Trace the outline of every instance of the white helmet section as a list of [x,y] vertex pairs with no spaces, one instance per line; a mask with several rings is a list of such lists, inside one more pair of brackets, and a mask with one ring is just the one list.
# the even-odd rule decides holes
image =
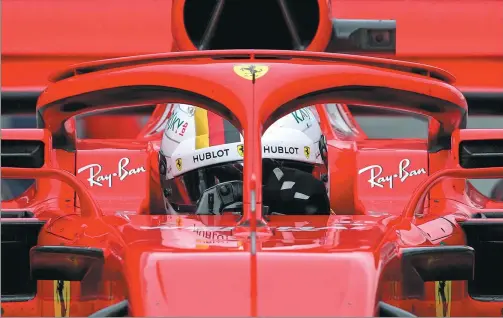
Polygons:
[[[200,149],[196,149],[196,136],[195,107],[183,104],[174,104],[173,109],[167,109],[171,114],[165,125],[165,129],[161,145],[161,155],[166,156],[167,171],[166,178],[170,179],[192,170],[223,163],[243,160],[244,148],[241,134],[241,142],[229,143]],[[265,158],[297,161],[315,164],[322,164],[318,143],[322,133],[318,122],[310,107],[306,107],[282,117],[269,127],[262,137],[262,157]]]

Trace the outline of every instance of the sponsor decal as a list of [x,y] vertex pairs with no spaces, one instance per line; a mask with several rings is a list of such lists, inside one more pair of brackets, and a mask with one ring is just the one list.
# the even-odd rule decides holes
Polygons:
[[230,238],[226,236],[219,234],[214,233],[216,232],[209,232],[203,233],[200,232],[196,233],[200,236],[203,236],[203,238],[196,239],[196,249],[207,249],[213,245],[225,247],[237,248],[240,250],[244,249],[242,241],[239,241],[234,238]]
[[193,156],[193,161],[194,163],[206,161],[205,160],[215,159],[229,156],[229,149],[227,148],[225,149],[216,150],[198,154]]
[[181,171],[183,166],[182,165],[182,160],[183,159],[180,158],[176,159],[175,163],[176,167],[179,171]]
[[[436,313],[436,317],[451,317],[451,307],[452,285],[452,281],[435,281],[435,293]],[[445,243],[441,242],[440,245],[446,245]]]
[[451,301],[452,281],[435,281],[435,291],[436,313],[436,317],[450,317],[451,307]]
[[404,159],[399,162],[398,169],[396,173],[389,175],[382,175],[383,170],[382,166],[378,165],[371,165],[366,167],[359,170],[358,175],[368,171],[370,172],[370,178],[367,180],[371,188],[377,187],[384,188],[386,182],[391,190],[394,185],[394,180],[397,179],[402,183],[410,177],[426,174],[426,170],[423,168],[414,170],[410,170],[406,169],[410,166],[410,159]]
[[311,119],[309,111],[306,109],[299,109],[301,110],[297,110],[291,113],[294,118],[295,119],[297,124],[302,123],[307,119],[308,120],[310,120]]
[[282,154],[286,154],[297,155],[300,148],[296,147],[274,146],[264,146],[263,148],[263,152],[265,153]]
[[186,121],[182,126],[182,128],[180,132],[179,133],[180,136],[183,136],[185,134],[188,124]]
[[[263,153],[284,154],[298,155],[299,147],[272,146],[264,145],[263,148]],[[237,146],[237,152],[242,158],[244,155],[244,146],[245,145],[241,144]],[[309,146],[304,146],[304,154],[307,159],[309,159],[311,154],[311,150]]]
[[239,76],[245,79],[250,80],[255,80],[263,76],[268,72],[269,68],[269,67],[265,65],[251,64],[244,64],[240,65],[235,65],[233,68],[234,72]]
[[173,113],[169,118],[167,124],[167,129],[183,137],[185,133],[188,126],[188,122],[184,121],[185,120],[180,119],[178,112],[173,112]]
[[70,298],[71,300],[70,291],[70,281],[54,280],[54,311],[55,317],[70,317]]
[[195,233],[207,240],[200,240],[201,243],[212,243],[226,241],[228,240],[228,236],[221,234],[217,233],[219,232],[212,231],[196,230]]
[[131,159],[125,157],[119,160],[117,168],[117,172],[109,174],[101,174],[102,168],[101,164],[91,164],[80,168],[77,172],[81,173],[86,170],[89,170],[89,177],[87,180],[91,187],[96,186],[102,187],[104,184],[108,184],[108,187],[111,188],[115,178],[119,178],[119,181],[123,181],[128,177],[134,175],[146,172],[145,168],[143,166],[135,168],[128,169],[128,165]]
[[304,154],[306,157],[306,159],[309,159],[310,157],[311,151],[309,146],[304,146]]
[[238,154],[242,157],[244,157],[244,146],[245,145],[241,144],[237,146],[237,150]]

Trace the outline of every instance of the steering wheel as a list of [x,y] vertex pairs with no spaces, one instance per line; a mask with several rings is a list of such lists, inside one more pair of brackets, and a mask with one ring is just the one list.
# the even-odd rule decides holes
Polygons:
[[[323,182],[315,178],[312,174],[295,169],[282,167],[280,168],[275,168],[263,187],[263,196],[264,216],[271,214],[294,215],[330,215],[330,203]],[[221,215],[225,211],[242,213],[243,189],[243,182],[238,180],[220,183],[212,187],[205,190],[197,203],[196,215]]]
[[220,215],[227,210],[232,212],[236,210],[240,212],[242,211],[243,192],[243,182],[235,180],[221,183],[218,184],[205,190],[197,203],[196,215]]

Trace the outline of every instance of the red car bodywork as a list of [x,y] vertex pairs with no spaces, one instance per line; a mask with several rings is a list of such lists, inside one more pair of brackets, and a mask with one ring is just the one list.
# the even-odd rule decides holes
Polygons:
[[[2,58],[3,74],[2,91],[9,90],[43,88],[48,84],[47,77],[53,70],[84,61],[113,57],[166,52],[177,50],[194,50],[194,45],[188,40],[183,15],[184,1],[129,1],[126,7],[122,1],[114,0],[103,3],[75,0],[62,2],[50,0],[4,0],[2,4]],[[396,58],[434,65],[447,70],[457,78],[457,86],[463,91],[497,91],[501,93],[503,87],[501,58],[503,54],[503,43],[497,40],[503,38],[503,2],[499,0],[478,1],[474,0],[446,1],[417,0],[413,1],[385,0],[319,0],[320,16],[301,16],[303,22],[320,19],[319,30],[315,42],[307,50],[324,51],[328,43],[332,26],[329,19],[334,18],[359,19],[395,19],[398,25]],[[248,24],[254,26],[268,17],[265,12],[261,15],[253,15],[250,22],[244,17],[233,30],[243,28]],[[233,37],[229,37],[227,49],[239,48],[232,44]],[[247,1],[240,1],[246,17]],[[284,24],[282,16],[270,17]],[[217,32],[229,32],[229,29],[217,29]],[[233,13],[239,15],[239,6]],[[266,32],[257,36],[267,36]]]
[[[502,203],[485,199],[465,182],[465,178],[494,178],[503,176],[501,159],[481,167],[466,164],[478,154],[491,158],[497,154],[479,152],[480,146],[461,152],[463,141],[501,142],[503,130],[462,130],[468,108],[464,96],[452,86],[454,79],[448,72],[424,65],[366,57],[290,51],[249,51],[245,50],[159,54],[85,63],[57,73],[38,101],[37,109],[44,129],[24,130],[2,130],[2,140],[42,140],[46,156],[40,168],[2,168],[2,178],[52,178],[61,180],[39,179],[37,188],[10,202],[2,202],[2,232],[18,226],[16,233],[28,233],[29,224],[42,223],[38,237],[30,253],[31,274],[38,279],[35,293],[30,297],[1,300],[4,316],[84,316],[116,303],[128,310],[124,315],[143,316],[374,316],[388,310],[403,316],[397,307],[419,316],[499,316],[502,306],[501,289],[491,287],[501,263],[501,247],[490,242],[500,241]],[[243,217],[154,215],[163,211],[157,167],[160,135],[132,140],[78,140],[75,135],[73,116],[97,110],[168,102],[192,104],[220,114],[241,128],[245,137]],[[336,216],[262,216],[261,137],[265,128],[283,115],[306,105],[316,105],[327,141],[331,204]],[[431,116],[429,140],[366,140],[365,135],[343,135],[330,124],[325,104],[336,101],[343,104],[373,105]],[[251,82],[233,71],[236,64],[256,64],[269,67],[266,74]],[[22,210],[34,213],[32,218],[23,218]],[[91,164],[97,170],[81,169]],[[489,254],[486,247],[497,249]]]
[[[2,4],[2,90],[4,103],[13,109],[22,99],[32,106],[36,97],[48,83],[48,75],[55,69],[86,61],[115,57],[198,49],[192,40],[202,36],[216,1],[179,0],[167,1],[129,1],[126,6],[122,1],[112,0],[105,3],[80,0],[65,1],[43,0],[4,0]],[[501,102],[503,98],[503,42],[497,40],[503,37],[503,0],[485,0],[440,1],[428,0],[403,1],[395,0],[306,0],[287,2],[304,44],[307,51],[340,51],[332,42],[333,19],[394,19],[399,27],[397,34],[397,48],[394,58],[433,65],[447,70],[457,78],[457,87],[468,97],[485,102]],[[275,0],[226,1],[223,10],[223,22],[216,29],[214,37],[219,49],[291,49],[284,19]],[[141,130],[141,120],[131,115],[115,116],[96,115],[83,121],[89,138],[134,138]],[[121,130],[110,124],[111,119],[119,126],[129,126],[128,132]]]

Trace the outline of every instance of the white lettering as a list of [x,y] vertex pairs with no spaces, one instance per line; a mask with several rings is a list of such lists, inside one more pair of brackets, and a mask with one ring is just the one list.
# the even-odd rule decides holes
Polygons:
[[108,185],[109,188],[112,187],[112,182],[115,177],[118,177],[120,181],[124,180],[129,176],[139,174],[146,171],[143,166],[141,167],[131,169],[127,170],[127,166],[131,160],[128,158],[122,158],[118,163],[117,172],[109,174],[101,175],[102,167],[100,164],[92,164],[79,168],[77,172],[80,173],[84,171],[89,169],[89,177],[87,180],[91,187],[96,186],[102,187],[104,183]]
[[400,161],[397,173],[390,175],[385,176],[381,176],[383,169],[380,165],[371,165],[359,170],[358,174],[361,174],[367,171],[370,171],[370,178],[367,180],[371,188],[377,187],[384,188],[384,184],[387,183],[390,189],[392,189],[394,185],[394,179],[399,179],[402,184],[407,178],[413,176],[417,176],[422,174],[426,174],[426,170],[424,168],[413,170],[407,170],[410,164],[410,159],[404,159]]

